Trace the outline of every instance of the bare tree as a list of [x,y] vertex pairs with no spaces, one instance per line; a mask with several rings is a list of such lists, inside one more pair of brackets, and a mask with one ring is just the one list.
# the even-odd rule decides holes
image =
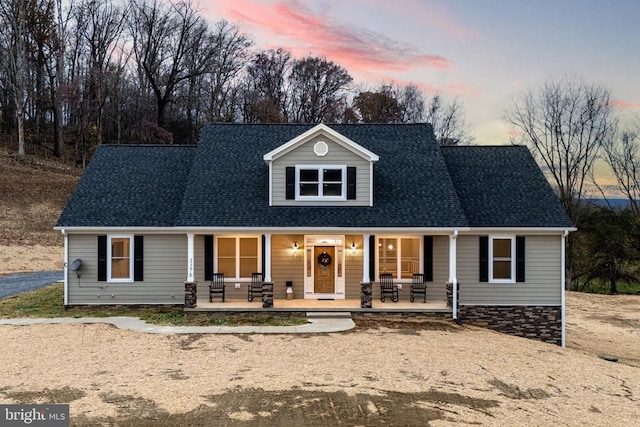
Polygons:
[[344,93],[353,79],[344,68],[324,58],[314,57],[307,57],[294,62],[290,76],[291,98],[291,118],[294,122],[311,123],[317,123],[325,121],[333,121],[339,117],[340,107],[344,105]]
[[424,121],[425,117],[425,97],[421,90],[414,84],[410,83],[402,88],[396,89],[398,90],[400,102],[402,106],[402,111],[403,115],[402,120],[403,123],[420,123]]
[[224,20],[217,22],[212,32],[209,44],[203,46],[199,53],[200,63],[190,74],[195,75],[204,72],[207,98],[208,102],[206,116],[209,121],[228,121],[228,116],[230,92],[235,90],[234,82],[249,60],[249,49],[253,43],[249,36],[241,32],[238,26]]
[[[514,99],[510,108],[506,113],[506,118],[520,133],[520,140],[528,145],[543,167],[548,173],[566,213],[573,222],[577,223],[580,204],[585,192],[585,184],[592,172],[594,162],[597,158],[603,145],[609,143],[615,132],[615,119],[613,115],[609,92],[601,86],[587,83],[583,80],[572,80],[566,77],[561,80],[549,80],[537,90],[531,90]],[[574,268],[573,238],[571,234],[567,241],[567,288],[571,290]]]
[[618,189],[629,201],[631,210],[638,216],[640,212],[640,125],[636,125],[624,130],[615,137],[605,142],[603,146],[604,150],[604,159],[611,169],[616,179]]
[[429,101],[426,109],[425,120],[432,124],[436,138],[440,145],[461,145],[470,144],[474,141],[465,122],[464,109],[463,105],[459,98],[455,98],[448,103],[440,94],[435,94]]
[[609,143],[614,134],[616,121],[612,113],[609,91],[602,86],[590,84],[582,80],[573,80],[565,78],[557,81],[549,80],[537,90],[531,90],[514,99],[510,108],[506,113],[506,118],[520,133],[520,140],[528,145],[547,171],[558,193],[561,202],[569,217],[575,222],[578,207],[585,193],[585,184],[602,146]]
[[110,0],[81,0],[75,10],[74,15],[77,23],[76,30],[83,44],[86,75],[84,77],[84,99],[87,103],[87,107],[90,124],[94,129],[97,146],[103,142],[104,132],[104,109],[107,101],[110,75],[113,71],[114,61],[118,61],[123,50],[120,41],[126,13]]
[[7,78],[15,102],[18,136],[18,157],[25,157],[25,135],[24,112],[26,100],[25,86],[26,64],[26,3],[21,0],[3,0],[0,4],[0,38],[6,49],[6,54],[2,56],[2,65],[5,70]]
[[[142,76],[148,80],[156,100],[156,122],[161,127],[165,127],[165,111],[173,96],[178,85],[193,77],[207,72],[214,54],[213,50],[200,50],[202,56],[190,55],[190,51],[202,48],[198,43],[202,41],[202,33],[207,31],[207,24],[190,1],[164,2],[157,0],[131,0],[128,18],[128,25],[133,41],[133,53]],[[186,58],[199,58],[198,64],[187,63]]]
[[251,121],[264,122],[286,122],[288,114],[287,107],[288,94],[286,84],[291,62],[291,53],[281,48],[276,50],[269,50],[258,52],[247,67],[247,77],[244,82],[246,100],[244,104],[247,111],[244,115]]

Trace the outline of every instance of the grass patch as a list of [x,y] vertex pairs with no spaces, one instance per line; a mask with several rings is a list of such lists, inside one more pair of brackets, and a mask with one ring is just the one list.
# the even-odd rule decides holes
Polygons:
[[285,316],[276,316],[269,314],[261,314],[251,315],[243,314],[195,313],[185,313],[182,308],[160,306],[156,307],[122,306],[88,306],[63,308],[63,284],[59,283],[0,300],[0,318],[49,317],[53,318],[60,317],[106,317],[119,316],[138,317],[150,324],[178,326],[289,326],[306,324],[307,320],[303,317]]

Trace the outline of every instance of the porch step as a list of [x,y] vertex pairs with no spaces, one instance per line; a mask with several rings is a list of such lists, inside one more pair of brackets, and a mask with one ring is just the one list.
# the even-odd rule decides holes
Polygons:
[[350,312],[345,312],[339,311],[341,312],[335,311],[337,312],[307,312],[306,315],[307,318],[338,318],[345,319],[343,318],[350,319],[352,317]]

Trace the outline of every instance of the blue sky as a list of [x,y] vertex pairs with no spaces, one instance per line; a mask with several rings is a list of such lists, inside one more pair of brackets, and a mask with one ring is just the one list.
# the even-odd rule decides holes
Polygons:
[[640,116],[640,1],[636,0],[537,0],[533,1],[467,0],[446,1],[428,0],[199,0],[203,13],[213,22],[223,18],[240,25],[243,31],[253,36],[257,48],[286,48],[299,57],[305,55],[323,55],[348,69],[357,82],[372,87],[392,80],[400,84],[415,83],[428,94],[438,91],[447,97],[459,96],[464,103],[468,125],[478,144],[504,144],[509,142],[509,127],[502,117],[512,97],[525,89],[538,87],[549,77],[575,76],[608,87],[621,114]]

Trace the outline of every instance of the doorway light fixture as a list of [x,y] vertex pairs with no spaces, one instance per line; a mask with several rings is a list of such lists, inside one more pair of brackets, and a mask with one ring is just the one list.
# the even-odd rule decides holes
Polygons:
[[352,242],[351,247],[351,254],[354,255],[356,254],[356,246],[355,242]]

